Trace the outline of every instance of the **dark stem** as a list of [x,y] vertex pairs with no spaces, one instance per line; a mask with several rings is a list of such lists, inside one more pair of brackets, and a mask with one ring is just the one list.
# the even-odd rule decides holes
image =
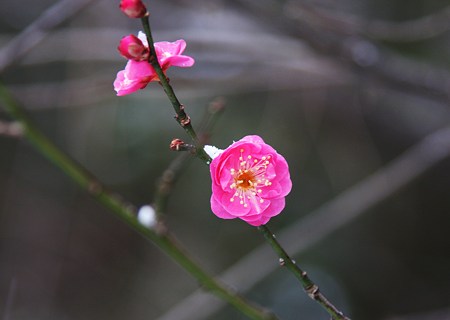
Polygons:
[[300,282],[303,288],[310,298],[314,300],[320,304],[330,315],[334,320],[351,320],[347,317],[340,311],[320,292],[319,288],[308,276],[306,272],[302,270],[296,263],[286,252],[284,249],[276,239],[275,236],[266,225],[262,225],[257,229],[262,232],[264,236],[279,257],[280,266],[284,266],[290,270],[297,278]]
[[150,52],[149,58],[149,62],[155,70],[155,71],[164,90],[176,113],[175,119],[193,140],[197,148],[196,155],[202,160],[209,164],[212,160],[204,150],[202,145],[192,125],[190,118],[185,111],[184,105],[180,103],[167,77],[161,67],[157,58],[155,48],[148,16],[144,16],[141,20],[147,39]]

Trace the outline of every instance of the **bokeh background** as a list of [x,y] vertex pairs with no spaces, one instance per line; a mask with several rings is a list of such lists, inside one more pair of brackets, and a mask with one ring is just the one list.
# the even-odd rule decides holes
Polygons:
[[[269,223],[276,234],[287,234],[292,255],[333,301],[354,319],[377,320],[450,320],[450,102],[450,9],[448,0],[369,0],[315,1],[249,0],[215,1],[155,0],[146,2],[151,13],[151,22],[156,41],[184,39],[189,43],[186,52],[197,60],[194,68],[169,70],[171,82],[196,126],[213,100],[222,96],[227,107],[209,136],[209,143],[223,148],[246,134],[259,134],[289,160],[294,185],[284,212]],[[193,308],[183,309],[183,300],[199,288],[196,282],[156,247],[125,226],[38,153],[26,140],[16,136],[4,106],[0,106],[0,318],[4,320],[21,319],[182,319],[167,312],[179,307],[185,319],[245,319],[232,308],[224,307],[211,314],[200,315],[210,302],[203,300]],[[161,174],[177,154],[167,148],[173,137],[188,139],[173,119],[173,110],[157,83],[131,96],[117,97],[111,86],[116,74],[126,63],[115,50],[121,37],[141,30],[139,21],[126,18],[118,9],[118,0],[19,0],[0,2],[0,78],[23,105],[34,121],[55,143],[112,189],[137,206],[151,203]],[[210,183],[209,172],[199,160],[191,159],[174,189],[165,217],[167,224],[194,257],[213,274],[219,275],[252,256],[256,248],[266,247],[261,234],[241,221],[220,221],[209,211]],[[274,270],[250,286],[235,284],[235,288],[251,299],[275,311],[283,319],[328,319],[326,314],[303,293],[292,274],[278,267],[275,254],[269,253],[240,272],[244,280],[267,264]]]

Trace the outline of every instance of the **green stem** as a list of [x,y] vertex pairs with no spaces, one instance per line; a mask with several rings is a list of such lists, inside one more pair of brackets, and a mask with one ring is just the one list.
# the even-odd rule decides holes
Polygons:
[[321,293],[318,286],[308,277],[307,273],[300,268],[296,263],[286,252],[277,240],[275,236],[266,225],[262,225],[257,229],[262,232],[264,236],[279,257],[280,265],[287,267],[297,278],[300,282],[303,288],[310,298],[314,300],[320,304],[330,315],[332,319],[337,320],[351,320],[347,317],[340,311]]
[[192,125],[190,117],[186,114],[184,106],[178,99],[175,93],[157,58],[152,34],[148,16],[141,18],[141,21],[146,35],[150,53],[149,62],[155,70],[155,71],[164,90],[176,113],[176,120],[192,139],[197,147],[197,156],[204,161],[209,164],[212,160],[206,153],[203,148],[203,146],[198,137]]
[[184,250],[178,242],[165,230],[158,232],[158,228],[150,229],[141,224],[136,218],[136,211],[133,206],[125,202],[117,195],[109,191],[89,172],[54,145],[40,130],[36,128],[30,119],[3,85],[0,84],[0,100],[5,106],[8,113],[18,121],[23,127],[23,134],[35,147],[38,151],[68,175],[71,179],[95,198],[100,203],[118,218],[130,227],[155,244],[163,251],[185,269],[207,289],[233,306],[251,319],[260,320],[273,320],[277,319],[274,315],[250,303],[204,271]]

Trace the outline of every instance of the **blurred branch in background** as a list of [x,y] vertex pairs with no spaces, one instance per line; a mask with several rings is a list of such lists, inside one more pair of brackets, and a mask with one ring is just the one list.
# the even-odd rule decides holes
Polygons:
[[[332,200],[324,204],[293,225],[278,233],[278,240],[285,244],[285,249],[295,255],[299,255],[331,234],[366,213],[370,209],[388,198],[433,167],[450,156],[450,127],[446,127],[427,136],[375,173],[350,188]],[[243,291],[247,291],[280,266],[273,262],[271,250],[263,244],[248,254],[218,277],[233,286],[237,286]],[[159,320],[170,320],[207,319],[224,306],[222,302],[211,298],[199,289],[157,319]],[[257,270],[252,266],[258,265]]]
[[72,181],[87,192],[115,216],[131,228],[156,245],[165,253],[181,266],[203,286],[218,297],[225,300],[251,319],[260,320],[277,320],[276,316],[269,311],[255,304],[251,303],[205,271],[184,249],[174,236],[165,228],[149,228],[138,220],[136,210],[133,205],[124,201],[119,195],[110,191],[92,174],[62,151],[47,138],[33,123],[9,93],[6,88],[0,85],[0,98],[6,109],[23,127],[24,135],[42,155],[63,171]]
[[[245,0],[225,1],[176,1],[154,1],[159,39],[174,39],[182,33],[188,42],[188,50],[196,59],[196,67],[188,73],[181,72],[176,79],[184,83],[177,92],[185,99],[203,102],[219,94],[231,100],[230,107],[236,132],[260,131],[271,137],[290,142],[281,146],[291,153],[291,163],[300,169],[295,173],[301,192],[290,200],[299,206],[298,213],[311,212],[305,219],[278,235],[292,253],[301,254],[307,250],[305,261],[310,262],[311,247],[358,217],[368,216],[370,227],[384,235],[389,231],[399,236],[392,241],[376,242],[379,234],[367,235],[368,226],[355,223],[347,231],[355,233],[356,244],[330,244],[324,241],[319,249],[339,249],[354,255],[354,248],[369,251],[373,260],[361,260],[357,274],[347,266],[325,266],[339,277],[346,272],[359,281],[367,277],[363,270],[375,272],[362,291],[354,291],[347,277],[345,284],[350,296],[367,299],[366,304],[352,300],[354,308],[366,308],[366,319],[387,318],[386,314],[403,314],[422,320],[442,320],[446,313],[418,315],[421,311],[437,309],[445,305],[426,305],[440,293],[437,286],[429,290],[430,278],[438,278],[441,287],[448,287],[445,232],[424,234],[424,221],[429,221],[428,231],[446,228],[448,207],[444,200],[435,206],[420,207],[428,197],[434,200],[446,196],[447,184],[440,180],[432,187],[424,186],[420,195],[401,194],[397,200],[394,193],[447,156],[448,146],[444,141],[424,147],[439,137],[448,139],[444,131],[430,136],[379,171],[317,209],[331,195],[320,193],[328,187],[327,179],[335,179],[338,191],[349,186],[418,138],[448,123],[449,81],[448,59],[435,57],[448,55],[448,6],[436,13],[436,6],[400,1],[389,2],[353,1],[334,2]],[[125,23],[121,24],[113,17],[118,8],[109,1],[101,0],[99,6],[84,10],[80,18],[49,33],[44,24],[35,29],[35,37],[28,43],[26,32],[8,44],[9,34],[2,33],[1,65],[13,65],[4,74],[16,96],[51,135],[55,126],[54,140],[67,145],[67,150],[105,179],[121,172],[124,149],[137,151],[128,158],[134,174],[108,184],[126,191],[135,203],[148,202],[155,179],[167,165],[167,155],[149,156],[162,135],[177,136],[163,120],[167,114],[153,115],[164,95],[160,87],[149,88],[126,101],[115,99],[111,86],[113,74],[121,62],[116,50],[118,38],[131,31]],[[57,281],[58,295],[49,299],[48,308],[63,318],[123,318],[134,311],[135,318],[156,316],[197,287],[177,269],[168,271],[171,261],[165,262],[144,243],[141,252],[135,253],[141,239],[121,252],[103,233],[122,243],[116,229],[98,222],[98,207],[82,213],[76,210],[91,203],[77,200],[74,218],[99,226],[95,238],[78,224],[70,237],[77,245],[46,249],[65,265],[63,277]],[[207,217],[207,194],[202,192],[200,177],[194,176],[200,187],[184,194],[198,199],[190,209],[179,209],[172,200],[166,214],[174,229],[190,224],[196,232],[187,231],[178,233],[213,271],[241,259],[220,276],[239,290],[248,291],[278,267],[269,248],[261,247],[244,256],[254,245],[237,245],[256,235],[221,226]],[[33,283],[27,284],[23,273],[9,274],[20,265],[47,284],[46,276],[27,255],[10,244],[23,238],[34,244],[35,233],[22,235],[23,222],[34,218],[42,222],[40,237],[54,244],[53,233],[42,227],[66,215],[61,209],[45,221],[45,215],[52,207],[22,209],[23,220],[13,224],[21,209],[16,204],[49,196],[62,203],[65,198],[51,192],[37,192],[31,188],[11,188],[16,184],[29,185],[31,180],[40,191],[56,181],[29,174],[44,171],[38,164],[27,162],[28,148],[6,148],[14,139],[4,138],[4,187],[12,189],[3,200],[2,225],[12,240],[3,242],[5,247],[10,246],[11,254],[2,253],[2,259],[8,262],[2,270],[3,285],[7,289],[13,276],[18,279],[20,296],[32,296],[39,304],[42,290],[33,295]],[[202,319],[216,312],[224,304],[200,289],[160,319]],[[427,263],[429,267],[418,271],[417,291],[409,289],[413,282],[400,273],[401,268],[369,269],[373,262],[384,264],[373,243],[377,244],[381,253],[395,255],[397,263]],[[398,206],[386,205],[398,219],[405,218],[410,225],[419,224],[415,230],[386,224],[380,230],[366,211],[388,198],[402,204]],[[310,151],[303,132],[304,118],[308,119],[315,136],[310,143],[327,151],[323,155],[339,174],[332,178],[329,171],[324,174],[305,163],[305,157],[320,162]],[[361,124],[371,137],[365,141],[375,152],[365,155],[354,143],[360,131],[349,130],[354,109],[364,115]],[[391,291],[401,295],[408,289],[410,301],[402,303],[385,292],[380,279],[399,279]],[[404,247],[423,243],[412,260],[406,260],[396,244],[418,238],[416,243],[403,243]],[[398,45],[384,40],[398,42],[427,40],[425,48],[396,50]],[[37,309],[26,300],[14,302],[12,316],[22,307],[34,315]],[[127,267],[126,277],[111,260],[104,258],[109,249]],[[372,106],[361,100],[353,106],[352,98],[357,91],[365,97],[378,99]],[[218,125],[224,129],[215,138],[223,141],[232,135],[225,122]],[[398,17],[413,7],[416,15],[404,21]],[[25,1],[28,10],[41,11],[33,1]],[[91,245],[91,238],[105,241],[104,247]],[[69,6],[83,3],[75,0],[58,2]],[[20,54],[9,55],[15,42]],[[108,291],[114,299],[99,301]],[[246,4],[244,12],[232,3]],[[14,264],[16,253],[25,258]],[[162,178],[171,184],[171,172]],[[381,220],[391,211],[378,212]],[[278,221],[293,221],[295,214]],[[95,308],[89,308],[87,301],[96,301]],[[446,167],[438,173],[446,180]],[[166,282],[160,274],[167,275],[173,283]],[[15,161],[14,170],[10,170],[9,161]],[[99,292],[104,277],[108,283]],[[390,301],[378,305],[383,296]],[[425,217],[419,222],[413,219],[419,215]],[[131,130],[125,134],[124,121]],[[102,222],[114,221],[107,215]],[[374,308],[384,314],[378,318]],[[119,139],[127,140],[117,148]],[[74,208],[70,201],[64,208]],[[430,11],[421,14],[421,7]],[[60,110],[68,107],[80,110]],[[343,140],[333,139],[342,134]],[[93,254],[86,257],[78,252]],[[357,202],[348,204],[356,196]]]
[[[161,39],[175,39],[178,34],[183,33],[189,40],[189,49],[200,63],[209,65],[207,76],[196,72],[195,68],[190,71],[189,80],[184,73],[180,73],[177,79],[196,83],[195,90],[189,87],[176,90],[184,96],[197,97],[202,96],[209,97],[211,93],[220,90],[221,95],[230,94],[234,95],[264,88],[271,91],[303,88],[314,89],[332,86],[343,86],[351,84],[354,79],[353,74],[331,59],[313,54],[311,49],[295,39],[286,35],[275,37],[264,32],[241,31],[238,35],[231,30],[218,30],[214,32],[206,30],[192,29],[176,30],[157,33]],[[121,60],[111,48],[118,46],[115,39],[129,31],[125,29],[85,28],[58,29],[46,39],[45,48],[37,48],[20,63],[24,66],[29,67],[42,66],[49,62],[62,61],[71,63],[102,62],[114,63]],[[11,85],[11,90],[18,95],[22,103],[34,110],[53,108],[55,104],[62,108],[77,106],[91,105],[111,97],[111,77],[103,72],[92,73],[73,79],[67,79],[63,82],[25,83]],[[96,47],[95,55],[92,54],[92,46],[79,46],[80,42],[94,43],[102,38],[103,45]],[[149,88],[153,97],[163,97],[163,91]],[[69,47],[68,53],[57,49],[62,46]],[[224,63],[228,67],[226,72],[222,71]],[[268,78],[274,78],[278,81],[267,82]],[[250,37],[255,40],[249,45],[248,41]],[[229,85],[231,78],[234,86]],[[267,59],[268,53],[273,59]],[[81,96],[76,92],[85,92]],[[227,51],[227,56],[222,55]]]
[[179,177],[180,172],[186,168],[188,161],[193,156],[188,152],[182,152],[169,164],[168,168],[164,170],[159,180],[157,191],[154,198],[153,202],[153,206],[159,218],[163,218],[163,215],[166,213],[167,205],[172,189],[176,181]]
[[[174,186],[176,182],[179,178],[183,170],[185,170],[192,155],[189,151],[183,151],[169,164],[168,168],[164,170],[159,180],[156,193],[153,202],[157,215],[163,218],[163,215],[167,213],[167,205]],[[201,143],[204,144],[208,142],[212,130],[218,119],[223,112],[224,111],[225,103],[223,98],[215,98],[207,107],[205,113],[199,124],[199,130],[198,132]]]
[[37,19],[0,49],[0,73],[17,61],[21,59],[25,55],[44,39],[48,35],[50,30],[69,19],[71,17],[75,15],[94,0],[62,0],[57,2],[40,15],[41,16]]
[[[271,1],[266,0],[257,5],[250,0],[238,0],[251,8],[256,7],[249,13],[263,11],[266,17],[283,28],[287,29],[290,33],[277,36],[261,32],[246,34],[244,30],[239,34],[225,30],[218,30],[213,33],[207,30],[187,29],[182,32],[190,41],[190,51],[197,46],[203,49],[194,56],[204,56],[203,63],[230,63],[221,59],[220,52],[224,52],[224,48],[231,54],[234,61],[231,71],[250,66],[255,63],[276,69],[270,69],[271,77],[276,77],[278,72],[279,81],[271,84],[271,89],[282,89],[294,85],[313,86],[335,84],[346,84],[357,73],[368,75],[381,86],[387,86],[437,99],[445,103],[449,103],[450,81],[450,72],[444,68],[440,68],[396,53],[375,41],[365,33],[366,28],[359,23],[379,25],[378,29],[389,28],[381,22],[351,22],[358,18],[343,19],[339,13],[327,11],[301,3],[288,2],[283,6],[273,6],[277,11],[265,9],[263,3]],[[104,39],[104,45],[96,47],[95,60],[115,62],[120,58],[110,49],[116,46],[115,39],[126,31],[110,29],[92,29],[73,28],[60,30],[52,34],[44,50],[37,50],[22,62],[28,66],[56,61],[81,62],[93,59],[91,46],[79,46],[79,42],[95,43],[97,39]],[[37,95],[46,98],[46,92],[54,93],[56,91],[69,94],[80,91],[94,93],[81,96],[61,97],[59,105],[76,104],[79,100],[83,104],[89,104],[91,99],[104,100],[103,94],[110,86],[109,79],[103,73],[78,80],[70,80],[63,83],[29,84],[15,85],[14,92],[20,91],[25,100],[29,95],[35,99],[37,91],[44,94]],[[413,33],[417,30],[428,30],[432,27],[421,29],[421,21],[432,21],[442,26],[442,32],[447,31],[450,19],[446,18],[450,11],[448,7],[440,12],[415,21],[399,23],[398,29],[407,29]],[[253,73],[247,72],[240,75],[242,85],[237,90],[246,90],[261,86],[261,80],[264,76],[249,78]],[[310,73],[307,82],[305,77],[297,77],[304,80],[290,81],[281,74],[294,71]],[[174,38],[179,31],[175,30],[170,32],[160,32],[159,38]],[[303,44],[298,39],[307,41],[308,45],[325,55],[319,55]],[[57,49],[62,45],[70,45],[70,50],[64,53]],[[254,40],[251,47],[247,44],[250,35]],[[237,61],[233,52],[240,53]],[[39,106],[39,100],[32,100]],[[190,77],[195,81],[195,73]],[[397,32],[388,32],[391,36]],[[266,59],[269,54],[273,59]],[[416,27],[408,27],[409,23]],[[208,43],[207,48],[202,45]],[[259,72],[264,72],[261,67]]]
[[355,15],[334,10],[320,8],[320,7],[301,2],[288,1],[285,5],[284,10],[287,16],[300,21],[306,22],[329,31],[346,35],[363,35],[378,40],[383,40],[403,42],[413,42],[427,39],[438,36],[450,30],[450,7],[447,7],[437,12],[413,20],[389,22],[391,21],[371,20],[363,19]]
[[[248,10],[252,14],[264,15],[266,19],[276,23],[279,27],[287,30],[296,37],[305,41],[314,49],[333,58],[337,61],[345,62],[348,67],[357,68],[353,71],[363,72],[377,79],[378,78],[402,90],[419,91],[426,95],[448,102],[450,101],[450,71],[437,68],[424,64],[394,53],[368,38],[357,36],[360,32],[358,25],[354,25],[355,30],[349,29],[350,25],[346,26],[344,35],[340,33],[340,28],[330,30],[328,26],[324,27],[323,15],[317,14],[311,7],[289,1],[285,4],[272,0],[257,1],[253,0],[235,0]],[[327,21],[332,20],[336,22],[340,22],[339,18],[334,15],[332,19],[327,15]],[[301,12],[309,13],[306,17]],[[444,15],[448,15],[447,8]]]

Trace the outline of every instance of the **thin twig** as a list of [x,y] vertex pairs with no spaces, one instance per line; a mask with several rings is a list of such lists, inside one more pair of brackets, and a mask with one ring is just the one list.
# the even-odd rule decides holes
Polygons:
[[270,229],[265,224],[257,228],[262,234],[279,257],[279,262],[281,266],[284,266],[294,274],[300,282],[304,290],[310,298],[319,303],[330,315],[332,319],[339,320],[351,320],[343,314],[343,312],[337,309],[320,291],[318,286],[310,279],[306,272],[301,269],[293,259],[289,256],[285,250],[277,240],[275,236]]
[[[158,184],[157,191],[154,198],[153,205],[154,208],[158,217],[161,217],[166,211],[167,203],[173,187],[181,172],[186,168],[190,156],[190,152],[183,152],[175,158],[169,165],[160,178]],[[217,120],[224,110],[224,102],[223,98],[215,98],[208,106],[203,118],[200,122],[199,128],[201,142],[203,143],[207,142],[208,138],[211,133],[211,131]]]
[[250,303],[204,271],[186,252],[175,238],[165,230],[161,234],[141,224],[136,218],[136,211],[134,207],[103,186],[97,178],[63,152],[38,130],[6,88],[0,85],[0,101],[5,105],[6,109],[24,128],[24,136],[35,146],[37,150],[72,179],[77,184],[86,191],[118,218],[144,237],[152,242],[173,259],[201,283],[204,288],[232,305],[238,310],[252,319],[259,320],[275,320],[277,316]]
[[176,120],[179,124],[188,134],[194,142],[197,148],[197,156],[206,163],[210,163],[212,159],[206,154],[192,125],[190,117],[186,114],[184,105],[181,104],[161,67],[157,58],[152,34],[148,16],[141,18],[141,20],[150,50],[149,62],[155,70],[159,78],[161,84],[176,113]]
[[[300,254],[365,213],[370,213],[369,209],[388,198],[436,165],[450,156],[450,127],[445,127],[423,138],[413,146],[384,167],[313,211],[307,214],[296,223],[281,231],[277,238],[281,242],[286,244],[284,248],[296,256]],[[269,248],[265,245],[261,245],[249,253],[218,277],[231,285],[238,285],[242,292],[247,291],[277,269],[277,264],[267,263],[267,258],[270,253]],[[168,320],[173,319],[182,320],[195,319],[199,320],[206,319],[223,307],[223,303],[214,299],[197,290],[173,307],[165,314],[161,316],[156,320]],[[253,268],[255,264],[259,266],[257,270]]]

